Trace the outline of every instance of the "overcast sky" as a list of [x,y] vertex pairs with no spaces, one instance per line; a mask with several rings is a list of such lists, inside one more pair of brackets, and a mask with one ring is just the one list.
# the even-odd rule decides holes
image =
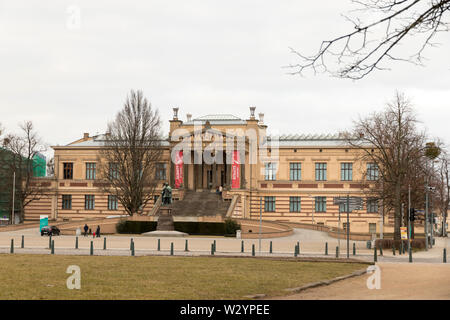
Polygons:
[[[340,15],[353,8],[350,0],[298,1],[292,0],[262,1],[185,0],[181,1],[130,1],[0,0],[0,123],[10,131],[16,130],[18,122],[32,120],[41,136],[49,145],[63,145],[82,137],[83,131],[92,134],[104,132],[107,123],[120,109],[130,89],[141,89],[154,107],[159,109],[167,132],[173,106],[179,107],[182,120],[188,112],[195,117],[213,113],[229,113],[247,119],[250,105],[256,106],[256,113],[264,112],[266,124],[282,133],[334,133],[350,127],[353,119],[383,108],[386,102],[392,99],[396,90],[402,91],[412,100],[418,115],[430,134],[450,142],[449,122],[450,80],[450,34],[442,34],[440,48],[426,50],[426,67],[417,67],[407,64],[392,65],[392,70],[375,73],[360,81],[342,80],[325,75],[300,77],[289,75],[283,66],[297,62],[289,47],[311,54],[317,49],[321,41],[339,35],[353,27]],[[80,13],[79,25],[76,17],[78,9]]]

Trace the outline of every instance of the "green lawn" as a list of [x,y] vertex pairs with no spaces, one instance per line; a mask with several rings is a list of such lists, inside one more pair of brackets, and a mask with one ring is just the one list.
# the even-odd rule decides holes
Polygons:
[[[0,254],[0,299],[241,299],[246,295],[254,294],[283,295],[287,293],[282,289],[296,287],[309,283],[341,276],[367,267],[367,264],[334,263],[324,262],[304,262],[280,260],[242,258],[200,257],[160,257],[156,256],[136,257],[101,256],[68,256]],[[78,265],[81,269],[81,290],[67,290],[66,281],[69,276],[66,272],[68,265]]]

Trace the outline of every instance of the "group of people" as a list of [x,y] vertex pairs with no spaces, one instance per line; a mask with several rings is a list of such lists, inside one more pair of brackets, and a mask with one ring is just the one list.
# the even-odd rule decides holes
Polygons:
[[[88,234],[91,235],[92,233],[91,227],[90,229],[87,224],[85,224],[84,229],[84,234],[85,238]],[[96,230],[93,234],[94,239],[96,237],[100,237],[100,226],[98,225]]]

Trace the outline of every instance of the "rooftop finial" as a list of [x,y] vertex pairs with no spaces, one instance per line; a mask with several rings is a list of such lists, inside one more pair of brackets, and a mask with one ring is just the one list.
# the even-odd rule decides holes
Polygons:
[[179,109],[178,107],[174,107],[173,110],[173,120],[178,120],[178,113]]
[[250,109],[250,119],[254,120],[255,118],[255,111],[256,107],[255,106],[251,106]]

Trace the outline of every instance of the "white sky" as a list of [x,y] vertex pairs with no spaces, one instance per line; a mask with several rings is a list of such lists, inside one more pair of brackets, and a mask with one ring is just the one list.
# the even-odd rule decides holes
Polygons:
[[[450,43],[448,33],[438,38],[443,46],[426,51],[427,62],[425,68],[404,64],[393,65],[391,71],[374,73],[360,81],[338,79],[325,75],[303,77],[288,75],[283,66],[297,62],[289,46],[308,54],[313,54],[322,40],[331,38],[353,28],[341,15],[353,7],[349,0],[298,1],[292,0],[264,1],[220,1],[216,0],[148,1],[43,0],[39,1],[0,0],[0,123],[10,131],[17,130],[17,124],[24,120],[32,120],[43,139],[50,145],[63,145],[82,137],[83,132],[102,133],[122,104],[130,89],[141,89],[154,106],[159,109],[167,132],[174,105],[180,108],[180,116],[184,121],[186,113],[192,113],[194,117],[212,113],[229,113],[248,119],[250,105],[257,106],[256,113],[264,112],[266,125],[282,133],[332,133],[350,127],[353,119],[383,108],[385,103],[393,98],[396,90],[404,92],[414,103],[418,116],[433,137],[438,136],[448,143],[450,139],[449,125]],[[80,9],[80,29],[70,28],[70,6]]]

